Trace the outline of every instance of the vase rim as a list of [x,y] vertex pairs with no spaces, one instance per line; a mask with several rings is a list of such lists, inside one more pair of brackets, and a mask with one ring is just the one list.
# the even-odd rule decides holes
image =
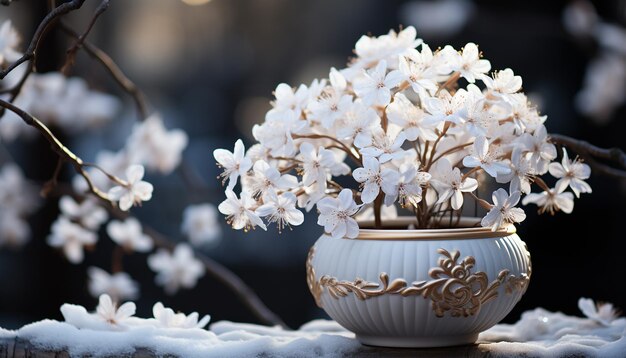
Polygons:
[[516,233],[516,229],[514,225],[508,225],[495,231],[488,227],[479,226],[481,218],[473,217],[461,217],[458,223],[458,227],[450,228],[410,229],[405,228],[416,222],[414,217],[405,216],[392,219],[385,220],[387,228],[379,229],[373,228],[374,224],[374,220],[365,220],[359,221],[359,234],[355,240],[455,240],[470,239],[493,238],[508,236]]

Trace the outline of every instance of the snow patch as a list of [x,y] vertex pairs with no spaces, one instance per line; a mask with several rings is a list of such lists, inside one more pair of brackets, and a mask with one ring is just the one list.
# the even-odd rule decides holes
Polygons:
[[[286,330],[276,326],[272,327],[253,324],[222,321],[212,324],[209,331],[198,328],[172,328],[161,325],[154,319],[143,319],[132,317],[125,331],[113,330],[96,330],[88,327],[80,328],[68,323],[51,320],[45,320],[24,326],[19,331],[9,331],[0,328],[0,338],[18,338],[30,341],[36,347],[52,351],[67,350],[71,356],[89,355],[94,357],[128,355],[139,349],[146,349],[158,356],[169,355],[184,357],[245,357],[267,355],[274,357],[327,357],[358,354],[367,350],[354,338],[354,334],[345,330],[334,321],[324,320],[313,320],[297,330]],[[527,356],[573,356],[624,357],[626,350],[626,318],[618,318],[603,324],[592,318],[573,317],[538,308],[524,313],[518,323],[497,325],[478,336],[481,349],[496,357]]]

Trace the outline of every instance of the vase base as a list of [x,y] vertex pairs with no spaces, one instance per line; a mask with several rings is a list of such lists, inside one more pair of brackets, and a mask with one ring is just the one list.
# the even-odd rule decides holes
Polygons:
[[478,337],[478,334],[457,335],[452,336],[408,337],[371,336],[367,335],[361,335],[357,334],[356,337],[362,344],[370,346],[404,348],[426,348],[445,347],[471,344],[475,343]]

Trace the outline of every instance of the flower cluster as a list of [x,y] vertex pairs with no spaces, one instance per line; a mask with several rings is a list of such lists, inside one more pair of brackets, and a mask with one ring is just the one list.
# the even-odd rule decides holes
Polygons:
[[[529,194],[522,203],[536,203],[542,211],[571,211],[573,204],[569,187],[577,195],[592,191],[584,181],[589,177],[589,167],[578,160],[570,160],[564,148],[562,164],[557,163],[557,148],[551,143],[545,126],[546,116],[541,116],[522,91],[522,79],[509,68],[489,73],[491,66],[474,43],[468,43],[459,51],[450,46],[435,51],[416,37],[415,28],[409,27],[398,33],[394,32],[378,37],[363,36],[355,45],[355,57],[344,70],[331,69],[328,78],[294,88],[284,83],[277,86],[272,107],[262,124],[255,125],[252,132],[258,142],[246,151],[242,142],[238,140],[233,151],[216,149],[213,155],[224,171],[221,177],[226,186],[226,200],[218,207],[235,229],[266,228],[266,223],[277,223],[279,230],[290,225],[300,225],[304,220],[299,208],[310,210],[316,205],[319,213],[318,223],[333,237],[356,237],[359,228],[353,217],[362,206],[373,206],[379,224],[381,206],[399,206],[414,213],[419,227],[436,227],[444,215],[460,215],[467,200],[475,201],[488,210],[481,225],[494,229],[525,220],[524,210],[517,207],[522,194]],[[492,204],[477,195],[489,190],[489,182],[508,185],[493,192]],[[551,189],[540,177],[548,172],[559,180]],[[351,177],[357,185],[345,189],[341,184]],[[536,183],[543,191],[531,194],[531,183]],[[240,195],[232,191],[239,181],[241,188]]]
[[[48,125],[54,124],[70,134],[89,129],[96,129],[113,119],[121,107],[120,101],[114,96],[89,89],[88,85],[84,79],[77,77],[68,78],[58,72],[51,72],[43,74],[31,74],[24,84],[20,93],[14,102],[15,105],[30,113]],[[20,135],[33,132],[26,132],[28,127],[23,124],[21,119],[14,113],[7,111],[0,122],[0,138],[7,141],[13,140]]]
[[110,296],[106,294],[99,295],[99,303],[95,312],[90,313],[82,306],[70,304],[65,304],[61,306],[61,312],[66,322],[80,329],[87,329],[103,331],[126,331],[134,328],[145,327],[151,327],[163,329],[202,329],[210,322],[210,316],[206,315],[200,319],[198,313],[194,312],[188,315],[181,313],[176,313],[170,308],[165,307],[161,302],[157,302],[153,307],[153,318],[144,318],[134,317],[136,310],[136,305],[132,302],[127,302],[118,307],[118,301],[113,300]]

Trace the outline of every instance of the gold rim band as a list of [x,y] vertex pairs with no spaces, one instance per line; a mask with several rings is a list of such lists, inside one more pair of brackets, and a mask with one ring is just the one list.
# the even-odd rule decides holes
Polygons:
[[514,225],[508,225],[495,231],[490,228],[480,227],[480,218],[462,217],[458,224],[461,228],[421,229],[407,229],[410,225],[415,223],[415,219],[411,217],[400,217],[386,222],[388,229],[373,229],[374,223],[372,220],[359,222],[359,234],[356,240],[377,240],[381,241],[390,240],[455,240],[475,238],[492,238],[508,236],[513,234],[517,231]]

